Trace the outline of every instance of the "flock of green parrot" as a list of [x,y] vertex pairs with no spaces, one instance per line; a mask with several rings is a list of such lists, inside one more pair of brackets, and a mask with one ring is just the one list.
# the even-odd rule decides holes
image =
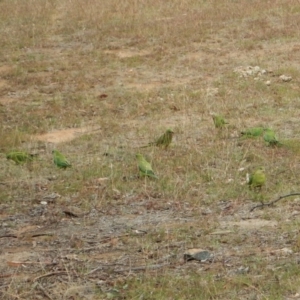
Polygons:
[[[141,175],[146,176],[157,179],[159,178],[154,174],[151,164],[144,158],[142,154],[138,153],[136,156],[138,164],[139,171]],[[17,151],[14,151],[7,153],[6,158],[14,161],[16,164],[20,164],[32,161],[36,154],[30,154],[25,152]],[[167,129],[165,133],[153,142],[152,142],[145,146],[140,147],[143,148],[151,146],[155,146],[167,148],[170,144],[172,142],[172,138],[174,133],[171,129]],[[72,166],[68,161],[64,155],[57,150],[52,150],[53,157],[53,161],[56,166],[60,168],[65,169]]]
[[253,127],[241,132],[242,135],[248,137],[255,137],[262,136],[263,134],[263,138],[266,143],[271,146],[281,145],[281,143],[279,142],[277,137],[275,133],[272,129],[261,127]]
[[[20,164],[28,162],[33,161],[34,157],[38,155],[36,154],[30,154],[25,152],[17,151],[11,151],[13,152],[9,152],[6,156],[7,159],[13,160],[16,164]],[[71,165],[65,157],[65,156],[58,151],[56,150],[54,150],[52,151],[53,155],[53,161],[56,166],[64,169],[68,167],[71,167]]]
[[[159,178],[153,172],[151,164],[144,158],[142,154],[138,153],[137,155],[136,153],[136,159],[137,157],[139,171],[142,176],[146,176],[157,179]],[[164,147],[165,149],[171,144],[174,132],[170,129],[167,129],[167,131],[153,142],[152,142],[145,146],[140,147],[143,148],[151,146]]]
[[[245,130],[241,132],[241,137],[256,137],[263,136],[264,141],[270,146],[281,145],[274,131],[268,128],[260,127],[253,127]],[[263,167],[260,167],[255,171],[247,178],[247,182],[250,188],[260,188],[265,184],[266,178]],[[136,155],[140,175],[156,179],[158,179],[154,172],[150,163],[146,160],[142,154],[138,153]],[[151,146],[155,146],[167,149],[170,144],[171,144],[174,132],[170,129],[167,129],[165,133],[158,138],[153,142],[149,143],[145,146],[139,148],[143,148]],[[13,160],[16,164],[20,164],[32,161],[37,154],[30,154],[25,152],[17,151],[13,151],[6,155],[7,159]],[[53,158],[53,162],[58,168],[65,169],[71,166],[65,156],[57,150],[52,150]],[[222,129],[227,123],[224,118],[220,115],[212,114],[214,124],[217,129]]]
[[[268,146],[279,146],[283,144],[279,142],[279,141],[275,133],[272,129],[263,127],[253,127],[245,130],[241,132],[242,137],[258,137],[263,136],[264,141],[266,142]],[[266,179],[265,170],[263,167],[259,167],[259,168],[249,175],[247,173],[247,182],[250,188],[252,188],[257,189],[257,188],[261,189],[264,184],[265,186]],[[215,127],[221,129],[227,124],[228,124],[225,120],[221,115],[218,115],[212,114],[212,116],[214,123]]]

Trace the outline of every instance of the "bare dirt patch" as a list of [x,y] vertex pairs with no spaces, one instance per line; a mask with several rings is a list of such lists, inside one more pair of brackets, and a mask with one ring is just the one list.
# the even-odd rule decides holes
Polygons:
[[9,74],[13,71],[13,67],[9,65],[4,65],[0,66],[0,76],[5,76]]
[[53,143],[58,144],[56,143],[68,142],[74,139],[79,137],[80,135],[89,133],[90,134],[94,133],[95,134],[102,130],[98,126],[94,126],[92,127],[72,128],[55,131],[40,135],[36,135],[32,136],[32,139],[41,141],[46,142]]
[[251,219],[247,220],[241,220],[237,222],[223,222],[220,224],[221,226],[226,228],[235,227],[239,227],[243,229],[253,229],[257,228],[258,229],[262,228],[266,226],[274,227],[278,226],[278,222],[272,220],[254,219]]
[[162,83],[158,82],[155,82],[151,83],[132,83],[126,84],[126,88],[136,89],[142,91],[149,91],[155,89],[156,89],[162,86]]
[[5,106],[6,105],[10,104],[14,102],[19,101],[19,99],[17,98],[1,97],[0,100],[0,104]]
[[127,49],[129,50],[105,50],[104,53],[107,54],[111,54],[115,55],[120,58],[129,58],[137,56],[146,56],[151,54],[151,51],[147,50],[131,50]]
[[9,82],[4,80],[0,80],[0,92],[4,92],[4,90],[7,90],[10,86],[9,87]]

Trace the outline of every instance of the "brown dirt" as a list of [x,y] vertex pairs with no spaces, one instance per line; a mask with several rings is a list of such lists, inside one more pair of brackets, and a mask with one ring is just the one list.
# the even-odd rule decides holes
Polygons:
[[64,142],[67,142],[79,137],[80,135],[85,134],[94,134],[98,133],[101,129],[101,128],[95,126],[93,127],[88,127],[74,128],[59,130],[39,135],[35,135],[31,137],[33,140],[37,140],[56,144]]

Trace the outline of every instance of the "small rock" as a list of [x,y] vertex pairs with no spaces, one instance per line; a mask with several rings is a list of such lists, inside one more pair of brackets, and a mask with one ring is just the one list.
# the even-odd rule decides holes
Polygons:
[[292,211],[291,216],[295,216],[300,214],[300,212],[296,210],[297,211],[293,210],[295,211]]
[[292,77],[291,76],[281,75],[279,78],[284,82],[288,82],[292,80]]
[[258,74],[260,71],[260,67],[258,66],[256,66],[253,68],[254,74]]
[[[46,200],[51,203],[55,201],[56,199],[61,197],[61,195],[57,193],[54,192],[54,193],[44,196],[43,199]],[[47,201],[43,201],[41,202],[45,202]]]
[[236,274],[245,274],[249,272],[249,267],[246,267],[242,266],[240,267],[236,270]]
[[293,254],[293,250],[289,248],[285,248],[287,247],[280,249],[280,251],[284,254]]
[[236,68],[235,67],[234,72],[239,74],[241,76],[239,77],[244,77],[255,76],[255,80],[259,80],[259,77],[268,73],[268,71],[264,69],[262,69],[258,66],[252,67],[253,66],[242,67],[244,66],[240,66]]
[[197,260],[201,262],[205,262],[210,261],[213,259],[213,254],[206,250],[200,249],[190,249],[184,253],[184,260],[187,261],[193,260]]
[[112,289],[106,293],[107,298],[110,299],[119,298],[119,290],[118,290],[114,288],[115,289]]
[[271,84],[271,81],[269,80],[264,83],[268,86],[272,85]]
[[212,214],[212,210],[208,208],[209,209],[205,209],[200,213],[203,215],[207,215]]
[[285,248],[274,250],[273,253],[279,253],[283,255],[293,254],[293,250],[289,248],[285,247]]

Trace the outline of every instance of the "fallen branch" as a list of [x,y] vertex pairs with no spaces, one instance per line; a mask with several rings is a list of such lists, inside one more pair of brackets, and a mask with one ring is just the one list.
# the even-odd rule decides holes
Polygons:
[[0,238],[8,237],[17,238],[18,238],[18,236],[13,234],[6,234],[8,235],[4,235],[0,236]]
[[[0,274],[0,278],[3,278],[16,276],[16,274]],[[1,286],[2,288],[2,285]]]
[[61,271],[57,272],[53,272],[47,273],[43,275],[37,277],[32,280],[32,281],[36,281],[44,277],[47,277],[57,275],[65,275],[69,274],[65,271]]
[[31,237],[35,237],[46,236],[52,236],[55,234],[51,233],[38,233],[31,235]]
[[148,265],[144,266],[132,267],[125,268],[117,270],[115,268],[114,272],[119,273],[130,271],[136,271],[149,270],[158,269],[167,266],[171,265],[169,264],[171,263],[166,263],[164,264]]
[[266,206],[271,206],[280,200],[284,198],[287,198],[288,197],[300,195],[300,193],[293,193],[289,194],[286,194],[288,195],[281,196],[278,198],[270,202],[266,203],[262,203],[251,208],[250,211],[251,212],[257,208],[261,207],[262,208]]
[[37,233],[35,234],[30,235],[18,236],[13,234],[9,234],[0,236],[0,238],[8,237],[15,238],[22,238],[26,237],[28,238],[33,237],[48,236],[52,236],[55,234],[51,233]]

